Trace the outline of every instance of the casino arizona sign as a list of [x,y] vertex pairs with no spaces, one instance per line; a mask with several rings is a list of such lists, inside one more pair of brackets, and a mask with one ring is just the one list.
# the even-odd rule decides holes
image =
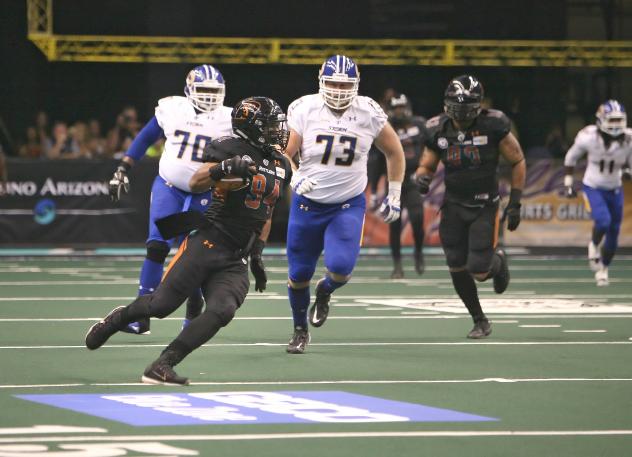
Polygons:
[[40,187],[35,181],[9,181],[5,184],[0,184],[2,190],[1,194],[12,196],[87,196],[108,195],[108,187],[107,183],[98,181],[57,181],[52,178],[48,177]]

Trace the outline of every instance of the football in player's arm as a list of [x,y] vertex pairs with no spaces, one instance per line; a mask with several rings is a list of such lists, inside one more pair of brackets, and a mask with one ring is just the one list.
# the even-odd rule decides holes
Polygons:
[[428,141],[415,177],[421,194],[427,193],[439,162],[444,163],[446,193],[441,215],[440,228],[440,237],[455,290],[467,308],[474,322],[474,328],[466,335],[470,338],[485,338],[491,333],[491,325],[481,307],[474,279],[481,281],[493,278],[495,292],[503,294],[509,283],[509,271],[505,252],[497,247],[499,223],[498,164],[500,154],[511,164],[511,192],[503,217],[510,231],[516,230],[520,222],[520,203],[526,175],[526,165],[520,145],[511,132],[509,119],[500,111],[482,109],[483,87],[478,79],[470,75],[461,75],[451,80],[444,94],[444,113],[429,120],[426,125],[428,132]]
[[[202,164],[202,150],[211,139],[231,134],[231,108],[224,106],[225,84],[222,74],[211,65],[200,65],[187,74],[184,91],[185,97],[177,96],[167,97],[159,100],[155,114],[133,141],[109,182],[111,199],[116,202],[129,190],[130,184],[128,173],[135,163],[143,157],[149,147],[162,137],[166,138],[164,149],[159,162],[159,173],[152,186],[150,205],[149,232],[146,244],[146,256],[140,274],[138,295],[150,294],[156,289],[162,277],[165,260],[172,246],[177,246],[181,239],[164,239],[157,227],[155,221],[177,212],[189,210],[203,212],[212,198],[208,188],[199,191],[189,188],[189,178]],[[201,312],[203,304],[201,292],[194,292],[188,301],[184,325]],[[150,327],[149,320],[131,323],[125,331],[132,333],[148,333]]]
[[574,180],[573,174],[576,163],[587,154],[587,166],[583,178],[582,190],[593,221],[592,235],[588,245],[588,257],[590,268],[595,272],[595,279],[598,286],[609,286],[609,277],[608,268],[616,252],[623,213],[623,203],[622,180],[630,180],[630,165],[632,161],[632,130],[627,128],[627,116],[624,106],[616,100],[609,100],[599,106],[596,115],[596,123],[585,127],[579,131],[573,144],[565,156],[564,195],[569,198],[577,197],[577,193],[573,186]]
[[[157,221],[166,237],[189,232],[169,266],[161,283],[153,293],[139,297],[128,306],[115,308],[101,321],[90,328],[85,340],[86,347],[93,350],[99,348],[113,335],[137,319],[152,317],[164,318],[177,309],[192,292],[201,288],[207,306],[163,351],[159,357],[146,368],[141,379],[144,383],[184,385],[189,383],[187,378],[178,375],[173,368],[195,349],[205,343],[231,321],[244,300],[249,289],[248,258],[256,281],[255,288],[259,291],[265,290],[267,280],[261,255],[269,232],[270,217],[277,200],[283,193],[292,176],[289,160],[279,152],[287,145],[288,133],[285,115],[277,103],[267,97],[250,97],[238,103],[232,111],[232,126],[237,138],[224,137],[213,141],[204,151],[204,159],[211,161],[199,168],[190,178],[190,187],[198,191],[215,185],[215,196],[203,216],[191,211],[172,215]],[[231,190],[217,186],[226,176],[241,177],[248,185]]]
[[304,352],[310,337],[308,330],[308,310],[310,302],[310,282],[314,274],[318,259],[324,250],[324,262],[327,272],[317,283],[315,301],[309,312],[311,326],[320,327],[327,319],[331,294],[349,281],[359,253],[366,205],[364,193],[367,183],[367,156],[373,142],[386,156],[390,191],[378,210],[384,220],[391,223],[400,217],[400,197],[405,165],[401,143],[381,107],[372,99],[358,95],[359,72],[354,60],[342,55],[334,55],[325,60],[319,74],[319,93],[304,96],[294,101],[288,109],[288,122],[290,129],[290,138],[286,153],[293,158],[300,150],[300,164],[290,184],[294,193],[290,210],[287,238],[288,276],[288,292],[293,318],[294,332],[286,349],[288,353],[299,354]]

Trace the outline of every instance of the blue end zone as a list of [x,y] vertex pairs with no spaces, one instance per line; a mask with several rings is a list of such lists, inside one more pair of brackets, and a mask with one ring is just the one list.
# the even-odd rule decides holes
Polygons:
[[74,411],[135,426],[149,426],[215,424],[290,423],[356,423],[379,422],[470,422],[495,421],[499,419],[451,410],[361,395],[340,391],[283,391],[279,392],[227,392],[156,394],[114,394],[110,395],[94,394],[22,395],[16,397],[31,401]]

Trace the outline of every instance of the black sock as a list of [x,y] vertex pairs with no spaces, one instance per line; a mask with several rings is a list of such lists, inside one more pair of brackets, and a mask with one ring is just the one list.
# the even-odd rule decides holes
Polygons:
[[133,302],[124,309],[121,314],[122,318],[126,325],[132,322],[135,322],[143,318],[149,318],[150,314],[149,303],[151,299],[151,294],[140,296]]
[[608,250],[602,247],[601,252],[601,260],[604,266],[609,266],[615,254],[615,250]]
[[450,272],[455,289],[457,293],[467,308],[474,321],[477,322],[486,319],[481,307],[478,296],[477,288],[473,278],[467,270],[461,270],[463,271]]
[[188,326],[184,329],[182,331],[178,337],[178,340],[192,350],[208,342],[224,325],[220,317],[215,313],[207,309],[207,310],[190,322]]
[[592,243],[596,246],[598,246],[601,242],[605,234],[605,230],[600,230],[595,226],[593,226],[592,235]]
[[175,366],[183,360],[192,350],[188,345],[178,339],[174,339],[162,352],[160,358],[164,360],[171,366]]

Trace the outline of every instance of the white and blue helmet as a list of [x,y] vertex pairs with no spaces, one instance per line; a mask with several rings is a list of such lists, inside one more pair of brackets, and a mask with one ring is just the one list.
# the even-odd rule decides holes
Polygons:
[[596,126],[603,132],[614,137],[621,135],[627,126],[627,116],[624,106],[616,100],[609,100],[600,105],[596,113]]
[[[321,68],[319,74],[319,92],[323,98],[326,105],[333,109],[339,110],[344,109],[351,105],[358,92],[360,77],[359,69],[352,59],[343,55],[335,55],[326,59]],[[339,84],[330,84],[333,83],[345,83],[341,88]]]
[[188,73],[184,90],[186,97],[193,106],[200,111],[205,112],[210,112],[222,105],[225,97],[225,84],[223,76],[215,67],[205,64],[194,68]]

